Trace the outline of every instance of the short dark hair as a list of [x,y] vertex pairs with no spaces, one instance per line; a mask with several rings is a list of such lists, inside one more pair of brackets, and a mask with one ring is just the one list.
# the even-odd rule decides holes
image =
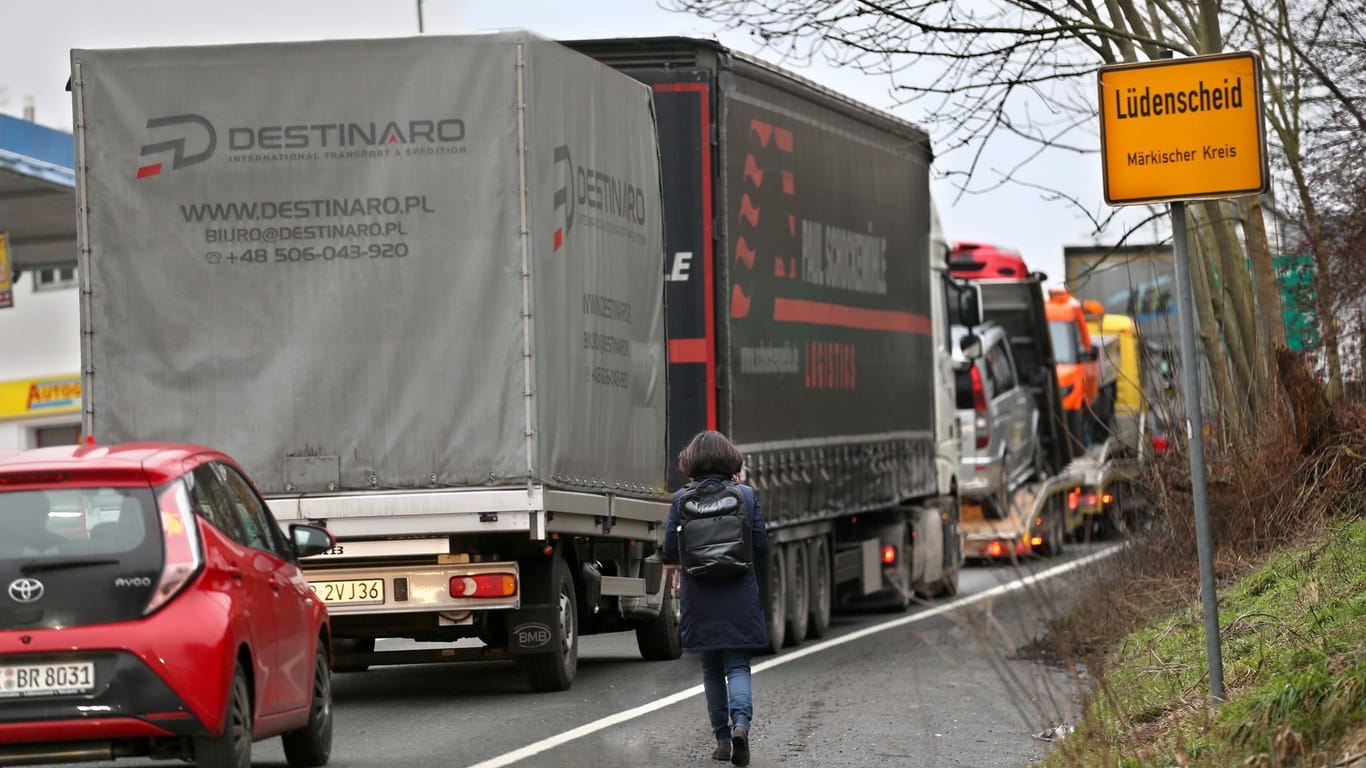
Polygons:
[[693,478],[710,474],[732,476],[740,472],[744,462],[744,456],[736,446],[722,433],[708,430],[696,434],[679,455],[679,468],[686,476]]

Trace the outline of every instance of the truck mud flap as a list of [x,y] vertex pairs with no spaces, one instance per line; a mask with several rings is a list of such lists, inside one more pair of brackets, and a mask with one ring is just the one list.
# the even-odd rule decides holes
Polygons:
[[549,606],[540,606],[519,609],[509,612],[507,619],[507,652],[513,656],[553,653],[557,647],[556,626],[559,620],[556,610]]

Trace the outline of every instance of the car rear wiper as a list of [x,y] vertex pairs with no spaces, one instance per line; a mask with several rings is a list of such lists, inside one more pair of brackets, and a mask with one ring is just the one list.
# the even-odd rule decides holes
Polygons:
[[121,560],[114,558],[98,558],[85,557],[81,558],[72,558],[49,560],[45,560],[30,562],[20,566],[20,572],[26,574],[49,571],[105,565],[119,564]]

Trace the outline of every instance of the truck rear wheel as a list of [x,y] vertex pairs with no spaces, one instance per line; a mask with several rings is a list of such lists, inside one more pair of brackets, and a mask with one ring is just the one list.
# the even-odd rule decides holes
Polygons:
[[819,638],[825,635],[830,625],[832,608],[831,565],[827,541],[824,536],[818,536],[805,545],[810,579],[810,618],[807,628],[807,638]]
[[666,585],[660,615],[649,623],[635,628],[637,644],[643,658],[652,661],[665,661],[678,659],[682,654],[680,627],[681,622],[680,603],[673,585]]
[[764,570],[759,575],[763,577],[761,584],[761,597],[763,598],[768,637],[768,652],[775,653],[781,649],[785,640],[786,621],[785,612],[786,607],[785,582],[785,560],[782,546],[775,543],[770,548]]
[[1045,510],[1043,519],[1045,523],[1042,533],[1043,544],[1039,551],[1044,557],[1056,557],[1064,552],[1066,528],[1061,511],[1051,506]]
[[798,541],[784,545],[786,564],[785,586],[786,596],[786,644],[792,646],[800,645],[807,636],[810,608],[810,591],[808,554],[804,542]]
[[577,666],[578,626],[576,590],[568,569],[562,559],[557,558],[549,569],[552,579],[551,602],[557,617],[552,640],[553,650],[549,653],[524,656],[521,660],[527,680],[534,691],[549,692],[569,690],[576,676]]

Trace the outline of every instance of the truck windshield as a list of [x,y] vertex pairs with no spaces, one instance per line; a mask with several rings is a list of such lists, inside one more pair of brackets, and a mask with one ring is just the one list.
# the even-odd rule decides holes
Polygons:
[[1065,321],[1050,321],[1049,325],[1056,364],[1077,364],[1079,360],[1079,340],[1075,324]]

